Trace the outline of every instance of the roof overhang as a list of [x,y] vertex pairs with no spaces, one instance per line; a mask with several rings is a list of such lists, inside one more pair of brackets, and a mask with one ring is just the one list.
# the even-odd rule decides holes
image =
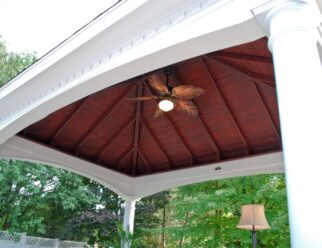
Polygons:
[[102,15],[56,48],[10,82],[0,90],[0,105],[6,107],[0,108],[0,157],[23,159],[42,162],[61,167],[93,179],[103,184],[124,197],[143,197],[173,187],[212,179],[268,173],[283,172],[282,152],[279,152],[236,160],[134,178],[129,177],[80,159],[15,136],[18,132],[59,109],[86,96],[105,88],[153,70],[200,55],[253,41],[265,36],[251,12],[255,8],[267,1],[263,0],[242,1],[220,0],[210,0],[194,1],[181,0],[169,1],[142,0],[138,1],[122,1],[114,8]]
[[222,1],[215,0],[191,1],[178,0],[174,1],[142,1],[124,1],[70,38],[11,81],[0,90],[1,106],[7,106],[0,109],[0,144],[31,124],[43,118],[54,111],[102,89],[153,70],[203,54],[253,41],[265,36],[250,10],[264,2],[260,0],[247,2],[226,0]]

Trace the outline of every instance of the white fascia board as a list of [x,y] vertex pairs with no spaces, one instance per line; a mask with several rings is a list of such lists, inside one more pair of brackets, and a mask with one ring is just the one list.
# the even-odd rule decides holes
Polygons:
[[[33,66],[7,86],[0,90],[0,122],[0,144],[31,124],[43,118],[54,111],[88,95],[115,84],[152,70],[196,56],[213,51],[252,41],[265,36],[249,10],[261,1],[249,1],[246,5],[244,1],[220,0],[184,0],[164,1],[150,0],[133,1],[129,0],[91,25],[74,37],[69,42],[75,46],[63,44],[49,54],[37,65]],[[107,22],[108,17],[124,7],[128,13],[111,23]],[[60,53],[66,45],[66,51]],[[84,35],[83,39],[77,37]]]
[[278,152],[235,160],[217,163],[185,169],[155,174],[147,176],[134,177],[130,177],[81,159],[72,156],[16,136],[10,139],[0,146],[0,158],[8,158],[39,162],[65,169],[96,181],[105,186],[125,199],[129,198],[134,199],[142,198],[172,188],[205,181],[243,176],[284,172],[284,165],[282,153]]

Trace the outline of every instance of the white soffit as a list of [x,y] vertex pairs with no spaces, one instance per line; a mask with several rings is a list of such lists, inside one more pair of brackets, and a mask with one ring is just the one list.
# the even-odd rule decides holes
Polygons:
[[107,187],[124,198],[142,198],[171,188],[205,181],[242,176],[263,174],[278,173],[284,172],[282,152],[278,152],[250,157],[242,159],[223,162],[173,171],[138,177],[130,177],[92,163],[72,156],[53,149],[27,140],[20,137],[15,136],[10,139],[0,146],[0,157],[4,158],[24,160],[44,163],[50,165],[68,170],[96,181]]

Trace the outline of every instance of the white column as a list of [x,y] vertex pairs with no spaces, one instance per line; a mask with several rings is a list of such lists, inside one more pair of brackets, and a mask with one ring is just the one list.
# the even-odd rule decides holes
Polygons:
[[[123,230],[127,233],[133,234],[134,228],[135,209],[135,205],[138,200],[139,199],[133,198],[127,198],[126,200],[125,198],[125,203],[124,208],[125,208],[123,220]],[[125,248],[130,248],[130,242],[126,242],[128,241],[124,242],[123,241],[122,247]]]
[[123,220],[123,227],[124,231],[128,232],[132,234],[133,234],[134,228],[135,209],[135,206],[137,199],[133,199],[129,198],[125,200],[125,208]]
[[265,5],[253,12],[266,30],[269,38],[269,47],[273,55],[279,107],[286,175],[289,216],[291,228],[291,239],[292,247],[299,248],[322,248],[322,120],[322,78],[321,57],[318,39],[317,27],[321,19],[314,0],[308,1],[272,1],[266,10],[260,14],[256,14],[264,9]]

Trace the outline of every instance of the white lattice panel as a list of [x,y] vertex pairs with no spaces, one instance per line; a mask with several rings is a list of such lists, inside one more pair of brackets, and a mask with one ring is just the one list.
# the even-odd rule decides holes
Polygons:
[[85,242],[81,242],[67,241],[60,241],[59,248],[82,248],[86,247],[86,243]]
[[18,242],[20,240],[21,236],[21,234],[13,233],[2,231],[0,231],[0,240],[10,241],[14,242]]
[[28,248],[54,248],[52,247],[58,248],[56,241],[57,243],[57,241],[53,239],[49,239],[34,237],[30,237],[28,236],[26,240],[26,244]]
[[86,243],[84,242],[64,241],[60,241],[56,239],[51,239],[35,237],[26,236],[23,234],[15,233],[11,233],[4,231],[0,231],[0,248],[34,248],[82,248],[86,247]]

